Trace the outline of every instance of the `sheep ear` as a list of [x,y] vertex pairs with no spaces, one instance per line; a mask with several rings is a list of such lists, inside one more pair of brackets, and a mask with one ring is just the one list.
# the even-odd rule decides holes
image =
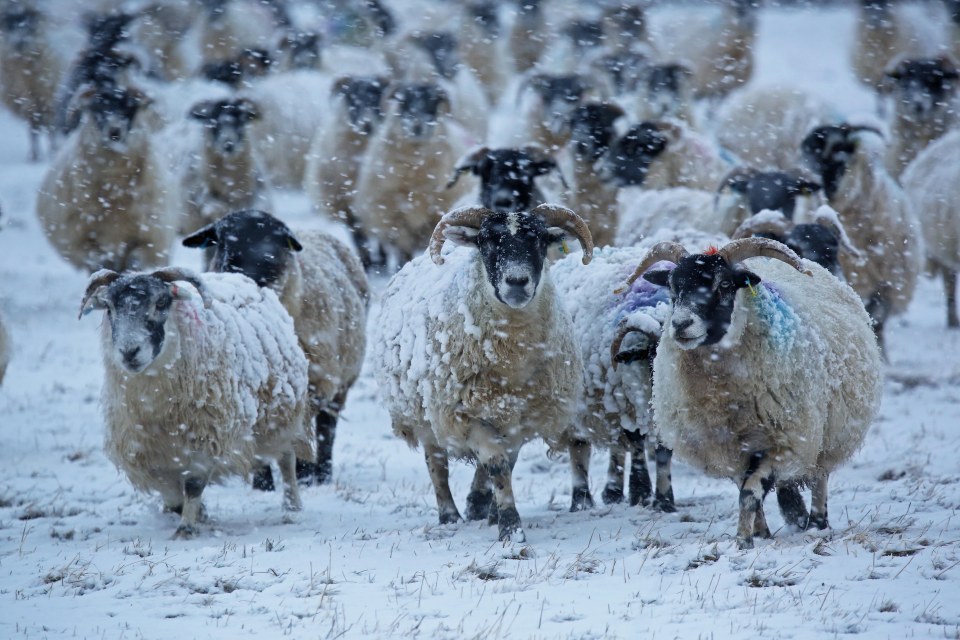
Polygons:
[[331,89],[331,96],[346,95],[350,87],[354,81],[352,76],[346,75],[336,77]]
[[459,226],[450,226],[443,230],[445,238],[458,246],[467,246],[476,247],[479,229],[471,227]]
[[212,119],[212,115],[216,102],[214,101],[204,101],[194,105],[189,112],[189,117],[192,119],[204,122],[208,122]]
[[653,284],[658,286],[665,287],[669,285],[669,277],[672,270],[663,269],[649,270],[643,274],[642,278]]
[[733,281],[737,288],[752,287],[756,286],[761,282],[761,278],[751,271],[744,269],[737,269],[734,273]]
[[216,223],[212,223],[188,236],[182,240],[182,246],[189,248],[205,248],[212,244],[217,244]]
[[292,232],[288,232],[286,236],[288,248],[295,252],[300,252],[304,249],[302,245]]
[[822,189],[822,185],[818,182],[804,178],[798,178],[792,186],[793,193],[801,195],[811,195],[818,192]]

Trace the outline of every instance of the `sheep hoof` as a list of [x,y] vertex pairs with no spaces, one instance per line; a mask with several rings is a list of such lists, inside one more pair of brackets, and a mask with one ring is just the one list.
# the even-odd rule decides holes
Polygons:
[[499,539],[502,543],[508,541],[518,543],[522,543],[526,541],[524,533],[521,527],[521,523],[517,509],[513,507],[509,507],[500,511],[499,532]]
[[577,512],[591,509],[595,506],[594,501],[587,487],[575,487],[572,492],[572,496],[570,512]]
[[492,490],[472,490],[467,497],[467,521],[473,521],[482,520],[490,515],[490,511],[494,500]]
[[164,505],[162,511],[164,513],[170,513],[178,515],[182,515],[183,506],[182,503],[175,505]]
[[737,536],[736,540],[738,549],[741,550],[748,550],[754,548],[754,543],[752,537]]
[[755,538],[756,537],[764,539],[772,539],[772,534],[769,528],[765,524],[762,529],[755,529],[753,534]]
[[455,508],[453,511],[440,511],[439,516],[439,524],[442,525],[454,524],[462,521],[461,515],[459,513]]
[[198,530],[194,526],[186,524],[181,524],[176,530],[172,539],[177,539],[186,540],[194,538],[198,535]]
[[613,484],[607,484],[602,493],[602,499],[605,505],[617,504],[623,502],[624,496],[623,489]]
[[263,465],[255,471],[252,481],[252,487],[255,489],[260,491],[271,492],[275,490],[275,485],[271,469],[269,465]]
[[647,506],[650,502],[650,497],[649,493],[645,494],[631,491],[629,498],[629,505],[632,506],[638,506],[636,505]]
[[824,530],[830,527],[826,515],[811,514],[805,528],[808,530],[813,529]]
[[657,494],[653,501],[652,506],[651,504],[652,509],[666,513],[673,513],[678,512],[672,495],[665,495]]

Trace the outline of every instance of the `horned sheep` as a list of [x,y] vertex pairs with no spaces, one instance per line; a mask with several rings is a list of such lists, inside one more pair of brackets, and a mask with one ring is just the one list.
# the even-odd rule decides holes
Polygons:
[[[766,492],[775,487],[780,508],[787,524],[798,527],[828,528],[827,476],[858,449],[879,407],[882,390],[881,356],[867,313],[855,293],[820,266],[803,260],[777,241],[748,237],[704,253],[690,255],[682,245],[664,242],[651,248],[628,280],[629,285],[641,276],[657,285],[669,288],[672,307],[654,359],[653,414],[664,445],[711,476],[731,478],[740,488],[737,542],[739,549],[752,548],[754,536],[770,537],[761,502]],[[813,497],[809,514],[799,491],[799,483],[811,483]],[[647,269],[663,259],[677,265],[671,269]]]
[[142,113],[151,99],[137,89],[97,89],[90,87],[76,94],[72,107],[82,113],[82,125],[58,151],[42,182],[37,199],[37,213],[47,237],[60,254],[73,265],[93,272],[101,268],[127,269],[159,266],[165,263],[175,232],[175,211],[179,198],[177,186],[159,152]]
[[203,515],[202,492],[208,484],[236,474],[246,475],[259,458],[277,458],[285,481],[284,509],[299,511],[302,507],[295,475],[295,455],[310,459],[313,442],[303,422],[307,392],[307,361],[298,345],[292,321],[272,290],[258,288],[254,282],[240,274],[198,274],[178,268],[166,268],[150,273],[126,273],[102,270],[91,275],[81,306],[81,314],[94,310],[107,311],[100,335],[105,374],[101,400],[106,427],[106,448],[108,456],[138,490],[159,492],[166,510],[182,514],[176,537],[192,537]]
[[[309,387],[310,407],[305,417],[310,429],[316,432],[317,455],[315,460],[297,461],[297,476],[302,482],[323,484],[332,478],[332,452],[338,419],[349,390],[359,375],[364,356],[366,315],[369,299],[368,283],[359,259],[331,235],[315,230],[300,230],[295,233],[278,219],[263,211],[240,211],[232,213],[185,238],[181,244],[193,248],[214,247],[209,266],[210,271],[243,273],[262,287],[271,287],[293,319],[298,341],[309,361]],[[269,489],[274,485],[268,466],[255,476],[255,486]]]
[[[478,206],[449,211],[435,227],[428,254],[409,262],[388,284],[372,341],[375,346],[373,361],[380,391],[390,413],[394,432],[413,446],[422,445],[437,498],[440,524],[452,523],[462,519],[448,487],[448,455],[476,461],[478,467],[468,500],[467,519],[487,518],[499,523],[499,539],[520,542],[525,539],[513,496],[512,471],[522,444],[539,437],[556,447],[573,418],[582,383],[581,361],[570,319],[555,291],[549,272],[548,249],[570,233],[578,238],[584,250],[583,263],[590,262],[593,246],[588,228],[575,213],[557,205],[542,205],[526,213],[497,213]],[[445,239],[464,247],[443,255],[441,249]],[[489,483],[491,479],[495,488],[495,502]]]

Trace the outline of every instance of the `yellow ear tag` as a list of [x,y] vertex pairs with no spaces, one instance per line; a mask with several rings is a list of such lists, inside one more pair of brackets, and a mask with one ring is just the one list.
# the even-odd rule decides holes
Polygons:
[[567,246],[566,240],[565,236],[561,241],[561,252],[565,255],[569,254],[569,250]]
[[757,297],[757,292],[754,288],[752,284],[748,280],[748,288],[750,291],[753,297]]

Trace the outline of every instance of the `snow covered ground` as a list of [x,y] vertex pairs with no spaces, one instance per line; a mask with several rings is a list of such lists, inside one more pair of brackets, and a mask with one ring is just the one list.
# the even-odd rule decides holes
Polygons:
[[[479,523],[440,526],[423,457],[393,437],[368,370],[351,393],[335,447],[335,485],[304,491],[305,512],[284,523],[279,495],[258,494],[238,480],[204,493],[211,521],[197,540],[171,540],[177,518],[160,513],[158,500],[137,494],[103,455],[98,399],[102,373],[96,340],[99,316],[76,319],[86,277],[68,267],[46,244],[32,209],[44,165],[28,165],[25,128],[4,113],[0,118],[0,193],[4,227],[0,234],[0,306],[13,336],[16,351],[0,395],[0,637],[11,638],[429,637],[434,638],[732,638],[915,637],[960,638],[960,333],[946,331],[940,282],[925,279],[907,315],[888,324],[890,353],[883,409],[858,456],[831,479],[831,531],[787,533],[772,499],[766,509],[775,537],[746,552],[736,550],[737,491],[732,484],[705,478],[680,463],[673,474],[679,513],[663,514],[622,505],[569,514],[569,474],[565,463],[548,460],[541,445],[525,448],[514,477],[517,500],[529,542],[523,546],[497,544],[495,528]],[[759,83],[790,82],[815,91],[849,114],[868,114],[873,99],[856,85],[847,68],[854,24],[851,12],[840,9],[821,12],[772,9],[762,12],[757,75]],[[281,197],[278,211],[286,220],[319,226],[301,195]],[[472,469],[454,464],[451,486],[463,506]],[[606,461],[600,452],[593,459],[592,490],[598,500]],[[197,268],[199,255],[181,249],[174,262]]]

